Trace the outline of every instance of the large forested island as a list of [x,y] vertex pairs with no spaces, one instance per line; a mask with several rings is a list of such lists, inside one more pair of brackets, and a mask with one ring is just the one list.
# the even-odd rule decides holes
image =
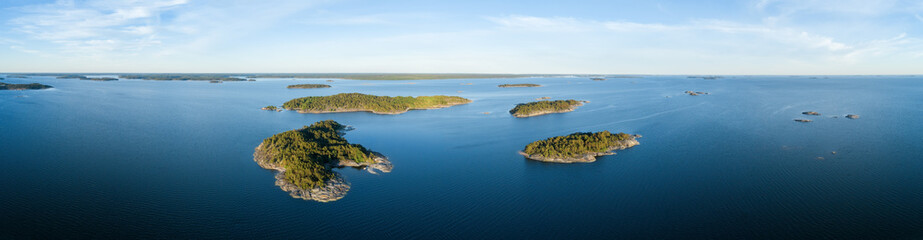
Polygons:
[[291,85],[287,86],[287,88],[292,89],[304,89],[323,88],[328,88],[332,87],[330,85],[322,84],[294,84],[296,85]]
[[556,100],[552,101],[548,100],[517,104],[514,108],[509,111],[513,116],[522,118],[547,114],[569,112],[575,110],[577,106],[583,105],[584,101],[580,101],[571,99],[569,100]]
[[342,136],[347,127],[332,120],[324,120],[300,129],[283,132],[265,139],[255,150],[254,159],[261,167],[278,171],[276,178],[276,185],[288,192],[292,197],[323,202],[333,201],[343,198],[350,188],[349,184],[337,173],[333,171],[334,168],[349,167],[364,168],[373,173],[377,170],[384,172],[390,172],[393,167],[385,157],[358,144],[351,144]]
[[100,81],[118,81],[118,78],[106,77],[96,78],[92,78],[88,77],[85,75],[64,75],[56,77],[59,79],[77,79],[81,80]]
[[540,87],[543,85],[535,84],[530,84],[524,83],[526,84],[502,84],[497,86],[503,88],[520,87]]
[[54,88],[51,86],[37,83],[23,84],[11,84],[0,82],[0,90],[36,90],[41,89]]
[[153,80],[168,81],[249,81],[245,78],[231,77],[227,75],[211,74],[158,74],[125,74],[119,75],[120,78],[129,79]]
[[341,93],[336,95],[326,96],[313,96],[294,99],[283,104],[283,108],[290,110],[294,110],[304,113],[321,113],[365,111],[380,114],[398,114],[417,109],[435,109],[470,103],[471,100],[455,96],[445,96],[441,95],[433,96],[420,96],[416,97],[404,96],[391,97],[389,96],[379,96],[356,93]]
[[564,163],[585,162],[594,162],[597,156],[616,154],[612,151],[629,148],[640,144],[636,139],[641,135],[632,135],[624,133],[613,134],[607,131],[593,133],[589,132],[579,132],[564,136],[553,137],[543,140],[533,142],[529,144],[519,153],[529,159],[546,162]]
[[332,78],[358,80],[419,80],[442,79],[471,79],[494,78],[508,78],[527,77],[531,75],[505,74],[438,74],[416,73],[301,73],[293,74],[280,73],[276,74],[262,74],[246,75],[251,78]]

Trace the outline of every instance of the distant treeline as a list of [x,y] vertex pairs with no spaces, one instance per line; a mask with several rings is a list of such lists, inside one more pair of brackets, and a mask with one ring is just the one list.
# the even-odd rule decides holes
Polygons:
[[59,79],[78,79],[82,80],[103,81],[116,81],[119,79],[117,78],[108,77],[96,78],[90,78],[85,75],[64,75],[56,77]]
[[330,85],[322,84],[297,84],[295,85],[291,85],[287,86],[287,88],[292,89],[303,89],[322,88],[328,88],[332,87]]
[[421,80],[444,79],[458,79],[481,78],[509,78],[526,77],[532,75],[506,74],[420,74],[408,73],[404,74],[398,73],[304,73],[300,74],[266,74],[246,75],[251,78],[333,78],[359,80]]
[[[511,78],[534,77],[539,75],[511,74],[492,74],[440,73],[21,73],[23,74],[8,75],[8,78],[27,78],[30,76],[39,76],[84,75],[117,75],[121,78],[128,79],[159,80],[196,81],[218,80],[225,81],[245,81],[249,78],[300,78],[304,79],[319,78],[328,78],[362,80],[422,80],[445,79],[471,79],[494,78]],[[548,77],[558,76],[556,75],[542,75]]]
[[226,74],[122,74],[118,77],[128,79],[154,80],[169,81],[248,81],[244,78],[230,77]]
[[590,153],[600,153],[609,151],[611,147],[619,145],[620,141],[633,139],[631,135],[624,133],[613,134],[607,131],[593,133],[589,132],[579,132],[564,136],[559,136],[533,142],[526,146],[523,152],[530,155],[539,154],[544,157],[552,157],[565,158],[580,157],[585,154]]
[[543,85],[535,84],[502,84],[500,85],[497,86],[503,88],[514,87],[540,87]]

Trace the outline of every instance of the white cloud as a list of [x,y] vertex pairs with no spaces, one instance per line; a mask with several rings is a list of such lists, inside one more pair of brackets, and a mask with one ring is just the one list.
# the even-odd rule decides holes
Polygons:
[[679,25],[668,25],[657,23],[642,23],[623,21],[596,21],[557,17],[548,18],[514,15],[506,17],[494,17],[488,19],[505,28],[511,28],[519,30],[527,30],[539,32],[559,32],[592,31],[603,32],[607,31],[624,32],[634,32],[639,33],[643,32],[682,33],[694,33],[717,32],[738,35],[748,35],[791,45],[795,47],[809,49],[819,49],[831,51],[838,51],[847,50],[852,48],[846,44],[829,37],[788,28],[777,27],[769,25],[740,24],[726,21],[710,20],[701,20]]
[[41,53],[40,51],[29,49],[27,49],[21,46],[16,45],[12,45],[11,44],[10,49],[26,53],[35,54]]
[[604,22],[603,24],[608,30],[617,31],[625,31],[629,32],[644,31],[659,31],[678,30],[682,27],[672,26],[668,26],[661,24],[638,23],[632,22],[619,21],[617,22]]
[[825,49],[831,51],[838,51],[850,49],[851,47],[843,43],[835,41],[833,38],[788,28],[775,27],[764,25],[740,24],[723,21],[701,21],[695,25],[691,29],[711,30],[735,34],[754,34],[766,39],[771,39],[778,42],[793,44],[795,46],[805,48]]
[[566,32],[584,31],[596,27],[597,23],[593,22],[579,21],[575,18],[563,17],[555,17],[547,18],[530,16],[512,15],[511,16],[501,17],[488,17],[487,19],[507,28],[531,31]]
[[263,1],[237,0],[205,1],[171,0],[88,0],[84,1],[60,0],[51,4],[38,4],[12,9],[22,14],[8,22],[13,31],[33,39],[35,43],[49,43],[60,48],[53,51],[65,54],[125,55],[130,56],[142,51],[148,51],[152,55],[168,55],[182,53],[203,53],[208,51],[220,42],[232,42],[261,29],[271,27],[281,19],[299,12],[312,5],[317,1],[289,0]]
[[130,1],[93,0],[84,2],[66,1],[62,0],[52,4],[33,5],[15,9],[25,13],[21,16],[13,19],[9,23],[13,25],[15,30],[37,40],[45,40],[63,47],[60,51],[79,53],[92,53],[90,51],[112,51],[135,50],[143,46],[150,46],[157,42],[150,39],[156,34],[156,27],[151,25],[161,12],[186,4],[186,0]]
[[341,14],[325,12],[320,12],[296,21],[308,25],[397,25],[416,24],[422,21],[426,21],[434,19],[434,15],[426,13],[382,13],[361,15],[347,14]]
[[758,0],[754,5],[756,9],[763,11],[771,10],[780,12],[784,15],[793,14],[799,12],[827,12],[851,14],[872,15],[877,15],[898,10],[896,7],[908,4],[900,0]]

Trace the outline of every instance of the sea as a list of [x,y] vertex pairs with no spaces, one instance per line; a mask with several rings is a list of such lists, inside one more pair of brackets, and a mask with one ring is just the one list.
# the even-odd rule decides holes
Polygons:
[[[103,82],[39,76],[4,79],[8,83],[40,83],[55,86],[48,90],[0,91],[0,238],[20,238],[305,239],[923,239],[923,76],[722,76],[714,79],[647,75],[596,81],[580,76],[392,81],[282,78],[237,82],[123,80]],[[336,169],[352,186],[345,198],[328,203],[293,198],[274,184],[275,172],[259,167],[253,160],[254,148],[269,136],[328,119],[353,127],[343,137],[388,157],[395,167],[391,173],[371,174],[363,169]],[[260,107],[281,104],[293,98],[354,92],[387,96],[452,95],[474,100],[469,104],[386,116],[364,112],[315,114],[265,111]],[[641,144],[590,163],[558,164],[529,160],[516,153],[528,143],[555,136],[604,130],[642,135]],[[572,112],[516,119],[507,112],[516,105],[543,97],[590,101]],[[328,83],[331,89],[286,89],[287,84]],[[497,88],[497,84],[538,83],[534,88]],[[817,111],[819,116],[803,115],[804,111]],[[690,96],[685,91],[709,93]],[[860,115],[858,119],[844,118],[848,114]]]

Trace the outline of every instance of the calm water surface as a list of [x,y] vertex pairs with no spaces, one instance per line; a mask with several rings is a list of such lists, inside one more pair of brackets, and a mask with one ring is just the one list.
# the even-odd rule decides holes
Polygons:
[[[0,91],[0,238],[107,238],[130,237],[183,238],[485,238],[630,238],[634,239],[847,238],[923,238],[923,77],[731,77],[709,80],[672,76],[592,81],[586,78],[482,79],[407,81],[367,81],[335,80],[328,89],[285,89],[286,84],[325,82],[321,80],[262,79],[256,82],[172,82],[129,80],[100,82],[42,77],[3,80],[12,83],[38,82],[56,87],[47,91]],[[256,166],[252,150],[268,136],[330,118],[355,127],[345,138],[387,155],[395,166],[392,173],[377,175],[354,169],[340,169],[353,187],[340,201],[324,203],[294,199],[274,185],[273,172]],[[309,114],[261,111],[260,107],[280,104],[295,97],[353,92],[381,95],[456,95],[472,99],[474,103],[437,110],[413,111],[398,116],[365,113]],[[588,164],[549,164],[526,160],[515,153],[531,141],[574,132],[605,130],[641,134],[641,145]],[[516,104],[544,96],[591,101],[574,112],[519,119],[506,112]],[[497,88],[501,83],[539,83],[541,88]],[[703,96],[683,95],[686,90],[711,92]],[[803,116],[801,111],[818,111],[823,116]],[[861,119],[843,119],[844,114],[859,114]],[[812,123],[796,123],[795,118],[814,119]]]

